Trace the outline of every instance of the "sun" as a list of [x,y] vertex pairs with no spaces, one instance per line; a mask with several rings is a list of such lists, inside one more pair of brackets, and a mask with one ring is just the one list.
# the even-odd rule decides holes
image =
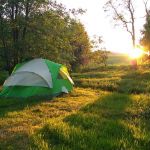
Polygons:
[[144,52],[142,49],[138,48],[135,48],[128,53],[128,54],[131,59],[137,59],[141,57],[143,57],[141,56],[145,53]]

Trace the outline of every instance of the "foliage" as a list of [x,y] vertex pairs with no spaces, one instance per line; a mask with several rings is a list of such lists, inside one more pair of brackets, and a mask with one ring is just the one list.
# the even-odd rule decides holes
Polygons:
[[142,37],[140,41],[143,46],[144,46],[146,50],[149,50],[150,48],[150,15],[148,14],[147,13],[146,20],[146,21],[143,28],[144,28],[142,31]]
[[[128,55],[124,54],[112,53],[108,51],[104,51],[104,55],[105,53],[107,54],[103,56],[105,57],[103,58],[106,58],[104,62],[106,63],[106,67],[102,60],[101,59],[100,55],[97,56],[96,54],[95,57],[99,59],[94,59],[94,57],[92,57],[93,53],[92,51],[91,55],[90,60],[88,64],[88,65],[80,67],[80,72],[89,72],[90,69],[90,71],[94,71],[94,72],[99,70],[104,71],[108,70],[106,69],[110,69],[114,68],[115,70],[115,66],[122,66],[127,67],[125,66],[130,65],[130,60]],[[101,51],[100,52],[101,54]]]
[[82,68],[86,68],[94,66],[102,66],[106,67],[108,58],[108,54],[111,52],[105,50],[107,49],[103,46],[103,41],[101,36],[97,36],[95,35],[91,41],[91,47],[92,51],[90,52],[85,52],[89,54],[86,60],[86,65],[82,64],[81,68],[80,66],[80,71],[84,69]]
[[102,65],[106,67],[107,63],[108,55],[109,52],[105,50],[99,50],[91,52],[90,59],[90,63],[94,65]]
[[88,64],[88,63],[90,60],[89,56],[91,52],[90,49],[91,51],[91,45],[89,41],[89,37],[88,36],[86,31],[85,33],[84,26],[82,24],[75,21],[72,21],[72,26],[70,28],[70,33],[72,33],[70,38],[70,42],[72,42],[69,44],[73,45],[73,48],[74,60],[72,60],[71,65],[73,70],[76,70],[74,69],[79,68],[80,65],[84,65]]
[[5,71],[0,71],[0,85],[2,85],[7,77],[8,77],[8,73]]
[[[12,0],[8,0],[6,1],[2,1],[2,5],[0,7],[0,56],[5,63],[5,68],[10,72],[15,65],[20,62],[24,61],[24,59],[29,58],[42,57],[50,59],[70,66],[72,62],[76,63],[81,58],[77,58],[80,56],[84,58],[90,50],[89,51],[90,45],[88,36],[84,28],[81,23],[71,18],[70,15],[77,15],[78,13],[82,14],[83,12],[81,9],[77,10],[73,9],[67,11],[65,7],[61,4],[57,4],[56,2],[44,0]],[[79,51],[79,55],[75,54]]]
[[146,13],[147,11],[146,16],[146,21],[143,27],[143,28],[142,32],[141,30],[142,36],[140,40],[140,44],[144,47],[144,51],[148,52],[148,55],[144,55],[143,58],[143,62],[145,63],[149,63],[150,58],[149,54],[150,44],[149,45],[150,41],[150,11],[146,9]]

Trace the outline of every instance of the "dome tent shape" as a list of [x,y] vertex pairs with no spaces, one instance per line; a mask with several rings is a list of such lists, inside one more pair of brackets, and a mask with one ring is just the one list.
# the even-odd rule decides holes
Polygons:
[[17,64],[12,73],[10,77],[8,77],[4,83],[2,91],[0,94],[0,96],[9,97],[21,97],[40,96],[53,96],[58,95],[62,93],[68,93],[72,90],[73,86],[73,81],[69,75],[69,74],[66,67],[61,64],[55,63],[51,61],[45,59],[37,58],[39,59],[34,59],[27,62],[21,64]]

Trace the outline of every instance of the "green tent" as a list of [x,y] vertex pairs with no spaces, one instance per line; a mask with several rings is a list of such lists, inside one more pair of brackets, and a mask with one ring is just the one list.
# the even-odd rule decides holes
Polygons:
[[24,63],[18,64],[16,66],[13,71],[11,75],[4,83],[3,88],[0,94],[0,96],[5,97],[21,97],[40,96],[54,96],[58,95],[62,93],[69,93],[72,89],[74,84],[68,72],[66,67],[61,64],[58,64],[48,60],[39,58],[38,59],[34,59]]

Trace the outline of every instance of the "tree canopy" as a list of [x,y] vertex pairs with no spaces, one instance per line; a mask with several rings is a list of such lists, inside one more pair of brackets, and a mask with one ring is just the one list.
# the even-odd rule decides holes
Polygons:
[[150,13],[147,13],[146,17],[146,21],[143,27],[142,33],[142,37],[140,41],[143,46],[144,46],[146,50],[150,50]]
[[84,64],[88,59],[88,54],[90,51],[90,43],[87,32],[85,30],[84,26],[78,21],[69,16],[72,15],[82,14],[84,11],[81,9],[77,10],[73,9],[68,11],[62,4],[58,4],[54,1],[42,0],[2,0],[0,7],[0,57],[4,63],[4,68],[10,72],[14,66],[18,63],[22,62],[26,59],[38,57],[42,57],[65,64],[73,68],[77,67],[80,64]]

